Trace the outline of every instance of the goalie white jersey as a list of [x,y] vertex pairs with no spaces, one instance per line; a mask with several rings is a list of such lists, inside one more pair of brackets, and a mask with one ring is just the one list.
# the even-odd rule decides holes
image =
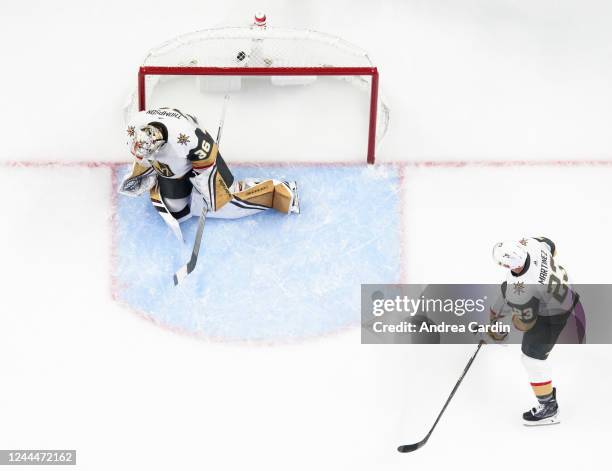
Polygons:
[[165,144],[145,162],[141,162],[144,166],[151,165],[159,176],[172,179],[178,179],[189,173],[192,169],[196,171],[205,169],[214,163],[218,150],[214,139],[204,130],[199,127],[197,121],[193,116],[183,113],[179,110],[168,108],[159,108],[138,112],[128,124],[127,132],[128,136],[128,146],[132,145],[132,137],[136,129],[146,125],[152,125],[161,130]]
[[[124,178],[119,188],[120,193],[130,196],[138,196],[148,191],[153,205],[181,241],[182,235],[179,224],[192,216],[199,216],[205,207],[209,217],[228,218],[239,218],[272,209],[285,213],[299,213],[299,202],[296,183],[271,179],[249,178],[237,182],[220,154],[216,143],[209,133],[199,127],[195,118],[176,109],[158,108],[137,113],[127,127],[128,145],[135,160],[131,174]],[[138,132],[147,127],[155,128],[155,138],[151,152],[141,152],[148,145],[146,136],[139,140]],[[156,143],[162,144],[154,149]]]
[[499,315],[507,304],[512,310],[514,315],[518,315],[526,323],[533,321],[538,316],[552,316],[570,312],[576,304],[578,297],[572,288],[566,270],[555,263],[555,244],[549,239],[543,238],[524,238],[519,242],[527,249],[527,256],[525,264],[520,273],[515,273],[509,270],[505,281],[501,286],[501,295],[493,307],[493,311]]

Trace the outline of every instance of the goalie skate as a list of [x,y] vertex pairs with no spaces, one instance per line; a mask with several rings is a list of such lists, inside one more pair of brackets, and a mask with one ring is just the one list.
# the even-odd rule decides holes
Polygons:
[[291,182],[285,182],[290,189],[293,195],[293,197],[290,208],[289,212],[291,213],[300,214],[299,198],[297,186],[297,182],[293,181]]

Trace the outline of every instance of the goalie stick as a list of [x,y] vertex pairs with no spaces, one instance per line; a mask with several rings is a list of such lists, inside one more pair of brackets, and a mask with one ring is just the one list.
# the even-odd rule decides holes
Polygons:
[[[183,266],[174,274],[173,279],[175,287],[179,284],[195,269],[197,262],[207,214],[209,209],[207,202],[204,199],[202,211],[199,218],[198,225],[195,238],[191,256],[188,262]],[[222,107],[221,117],[219,123],[216,141],[218,147],[219,146],[223,128],[227,106],[229,99],[229,95],[225,95]]]
[[454,387],[447,400],[431,428],[423,440],[413,444],[400,445],[397,450],[401,453],[406,453],[414,451],[420,448],[426,444],[444,412],[458,389],[462,381],[466,375],[478,353],[480,349],[485,342],[481,339],[476,350],[468,362],[462,374]]

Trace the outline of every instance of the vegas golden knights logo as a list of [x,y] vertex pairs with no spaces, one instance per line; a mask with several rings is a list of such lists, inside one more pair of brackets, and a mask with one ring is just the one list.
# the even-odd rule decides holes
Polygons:
[[173,177],[174,175],[169,165],[162,163],[158,161],[154,161],[153,160],[152,165],[157,173],[162,176],[168,178]]

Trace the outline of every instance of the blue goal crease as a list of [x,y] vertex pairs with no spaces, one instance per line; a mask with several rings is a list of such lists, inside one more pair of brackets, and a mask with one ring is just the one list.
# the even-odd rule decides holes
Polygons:
[[[174,287],[172,276],[189,258],[197,224],[197,217],[182,224],[186,244],[180,245],[145,196],[134,198],[118,196],[116,247],[117,261],[115,271],[118,300],[149,316],[162,325],[201,336],[228,340],[281,341],[329,334],[360,323],[360,285],[364,283],[397,283],[400,271],[400,177],[396,167],[351,167],[328,165],[309,167],[297,166],[238,168],[235,172],[236,178],[259,177],[298,181],[301,206],[301,215],[286,215],[271,211],[236,220],[207,219],[197,268],[179,287]],[[128,171],[127,167],[117,170],[122,175]]]

